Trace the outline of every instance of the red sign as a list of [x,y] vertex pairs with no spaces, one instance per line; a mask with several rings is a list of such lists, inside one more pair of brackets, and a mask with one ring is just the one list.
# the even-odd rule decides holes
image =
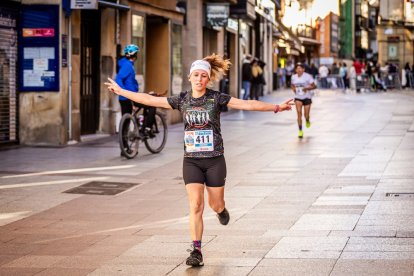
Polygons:
[[53,28],[23,28],[23,37],[54,37],[55,33]]

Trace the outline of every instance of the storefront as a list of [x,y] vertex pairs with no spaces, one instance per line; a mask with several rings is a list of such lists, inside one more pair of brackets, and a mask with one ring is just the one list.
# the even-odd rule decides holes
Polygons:
[[[254,38],[254,20],[256,19],[255,4],[255,0],[242,0],[237,2],[237,4],[230,6],[230,16],[237,21],[238,29],[237,53],[238,53],[236,65],[237,63],[238,68],[242,68],[242,64],[244,59],[248,54],[254,56],[255,51]],[[242,96],[240,93],[241,81],[241,77],[239,72],[238,74],[237,87],[238,87],[236,96],[240,98]]]
[[[19,38],[18,59],[21,63],[17,73],[20,92],[19,100],[13,100],[13,86],[9,85],[9,91],[3,91],[9,95],[8,107],[1,99],[1,107],[10,110],[8,121],[12,122],[13,109],[19,101],[19,133],[20,143],[30,145],[66,145],[70,140],[81,141],[83,135],[101,133],[111,134],[116,132],[120,110],[117,96],[108,92],[104,84],[108,76],[115,77],[117,72],[117,62],[125,45],[132,43],[138,44],[141,49],[135,67],[141,91],[154,91],[168,95],[181,91],[183,79],[182,60],[182,34],[183,14],[176,10],[175,2],[165,3],[161,6],[155,1],[123,1],[121,5],[118,1],[104,0],[74,1],[50,0],[34,5],[28,0],[23,0],[21,7],[23,18],[21,25],[25,30]],[[0,135],[5,140],[17,140],[17,128],[10,125],[8,133]],[[15,60],[9,58],[9,63],[14,67]],[[45,20],[29,20],[41,16]],[[6,118],[1,117],[2,125]],[[4,71],[6,63],[2,63]],[[4,19],[0,24],[6,24]]]
[[19,3],[11,1],[1,1],[0,6],[0,39],[2,43],[0,43],[0,146],[6,144],[18,142],[18,100],[16,90],[16,76],[17,54],[17,32],[18,16],[20,7]]
[[222,92],[227,93],[235,97],[238,97],[238,67],[233,64],[237,64],[238,46],[237,34],[238,30],[238,23],[236,19],[230,17],[230,3],[205,3],[203,37],[203,57],[215,53],[221,53],[232,62],[233,66],[231,66],[229,71],[215,87]]

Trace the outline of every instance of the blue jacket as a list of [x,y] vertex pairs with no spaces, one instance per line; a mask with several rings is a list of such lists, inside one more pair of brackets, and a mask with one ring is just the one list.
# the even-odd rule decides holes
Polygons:
[[[125,89],[134,92],[138,92],[139,88],[139,85],[135,77],[135,70],[133,64],[133,62],[124,57],[118,61],[119,71],[115,79],[116,83],[123,89]],[[122,96],[119,96],[119,100],[128,100],[128,99]]]

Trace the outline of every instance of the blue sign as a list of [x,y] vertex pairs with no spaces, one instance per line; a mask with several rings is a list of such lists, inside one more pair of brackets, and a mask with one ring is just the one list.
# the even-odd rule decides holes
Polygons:
[[23,92],[30,91],[59,91],[59,69],[59,5],[22,5],[21,24],[19,31],[19,43],[18,52],[19,68],[18,66],[19,91]]

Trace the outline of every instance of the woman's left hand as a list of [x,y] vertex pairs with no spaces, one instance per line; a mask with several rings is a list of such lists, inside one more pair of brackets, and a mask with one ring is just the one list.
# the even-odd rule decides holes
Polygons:
[[293,101],[293,99],[290,99],[281,104],[279,104],[279,110],[282,111],[291,110],[293,105],[296,104]]

